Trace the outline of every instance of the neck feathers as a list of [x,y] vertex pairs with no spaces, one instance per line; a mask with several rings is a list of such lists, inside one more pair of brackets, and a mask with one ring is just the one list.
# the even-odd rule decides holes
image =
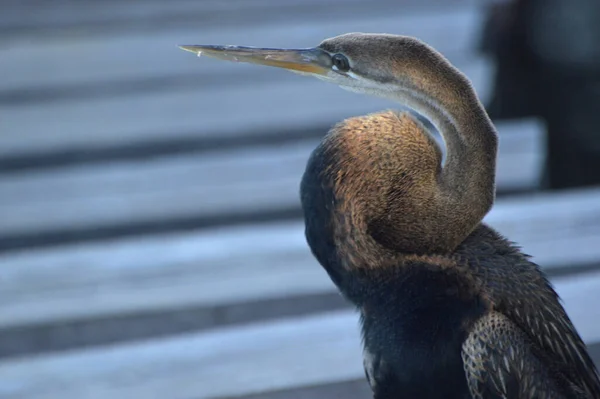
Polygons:
[[[327,193],[328,202],[318,203],[307,200],[312,196],[307,184],[303,184],[302,195],[308,235],[328,231],[327,241],[345,263],[344,267],[378,267],[408,255],[445,254],[452,252],[480,223],[494,202],[497,141],[495,129],[467,79],[438,53],[424,46],[423,55],[398,69],[405,74],[387,85],[384,96],[398,101],[428,118],[442,134],[447,150],[446,162],[441,166],[441,153],[434,140],[422,125],[408,114],[385,112],[349,119],[335,126],[325,138],[309,162],[307,172],[312,169],[311,181]],[[310,220],[311,206],[319,207],[325,216],[322,221]],[[392,84],[396,89],[390,96]]]

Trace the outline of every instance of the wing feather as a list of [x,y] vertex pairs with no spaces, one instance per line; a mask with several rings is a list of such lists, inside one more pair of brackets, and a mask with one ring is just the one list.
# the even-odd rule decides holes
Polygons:
[[[541,349],[551,362],[555,363],[571,382],[587,392],[589,397],[600,398],[600,377],[584,343],[560,302],[560,298],[538,266],[534,263],[513,244],[503,238],[491,229],[480,229],[480,235],[467,246],[468,250],[458,255],[459,261],[468,264],[480,277],[493,309],[507,316],[535,345]],[[502,241],[505,245],[497,245]]]
[[465,372],[470,392],[474,399],[563,399],[584,397],[573,391],[566,380],[561,381],[559,376],[551,370],[549,366],[536,356],[526,335],[507,317],[497,312],[491,312],[476,322],[464,343],[462,349],[462,354]]

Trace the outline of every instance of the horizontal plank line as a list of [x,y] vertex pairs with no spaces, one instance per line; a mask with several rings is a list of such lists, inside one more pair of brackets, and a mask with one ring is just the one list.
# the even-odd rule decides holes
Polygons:
[[[217,134],[205,136],[191,133],[169,138],[171,132],[161,135],[157,138],[98,148],[91,147],[85,148],[66,148],[37,153],[7,154],[0,154],[0,176],[29,171],[42,170],[48,171],[58,169],[118,161],[136,161],[183,155],[201,155],[208,152],[234,150],[245,148],[249,149],[260,147],[278,146],[308,139],[320,139],[331,129],[332,124],[317,126],[277,126],[270,129],[249,130],[238,136],[221,136]],[[493,122],[498,125],[502,134],[503,124],[515,124],[520,122],[509,119],[498,119]],[[525,191],[518,189],[500,187],[500,192],[510,193]],[[431,126],[427,120],[416,114],[412,115],[427,126]]]
[[[299,183],[309,155],[319,142],[315,139],[305,139],[282,145],[206,153],[201,158],[195,154],[140,161],[115,162],[75,168],[7,175],[0,182],[0,212],[4,214],[4,222],[0,227],[0,237],[45,236],[75,231],[83,237],[86,230],[94,230],[97,235],[104,228],[123,230],[123,226],[152,226],[154,230],[158,224],[180,225],[182,219],[190,218],[196,223],[206,215],[209,220],[220,219],[234,209],[245,218],[256,213],[300,208]],[[497,176],[497,187],[535,188],[540,174],[542,132],[537,124],[531,121],[521,121],[521,123],[507,123],[498,127],[501,134]]]
[[203,89],[210,89],[234,86],[242,88],[247,85],[250,90],[252,85],[277,80],[273,75],[264,70],[261,72],[253,74],[252,79],[248,80],[248,75],[235,70],[226,75],[220,74],[209,74],[200,72],[165,76],[158,76],[142,78],[131,78],[106,81],[97,81],[84,83],[41,86],[4,90],[0,91],[0,105],[15,107],[31,105],[47,102],[60,102],[102,98],[136,94],[153,93],[168,90],[182,90],[199,91]]
[[[335,292],[315,293],[263,299],[247,300],[240,302],[227,303],[210,306],[190,306],[97,317],[91,314],[87,317],[69,320],[65,319],[0,329],[0,360],[42,353],[54,353],[69,350],[95,347],[110,344],[130,342],[138,340],[163,337],[251,323],[266,322],[283,317],[297,317],[321,312],[347,309],[351,307],[336,290]],[[583,275],[600,270],[600,262],[591,264],[556,266],[544,272],[551,279],[562,277]]]
[[[304,237],[302,220],[286,222],[141,237],[14,252],[0,257],[3,288],[0,292],[0,324],[3,328],[53,323],[59,320],[75,320],[79,318],[103,318],[123,314],[154,312],[164,309],[216,306],[254,301],[260,299],[331,292],[334,288],[311,254]],[[600,261],[600,218],[597,211],[599,190],[585,191],[500,200],[484,220],[512,240],[516,241],[548,273],[555,268],[561,274],[568,266],[578,273],[577,266],[587,267]]]
[[283,297],[250,300],[236,303],[227,303],[211,306],[192,306],[122,314],[112,316],[81,318],[43,323],[0,329],[0,360],[36,354],[56,352],[152,338],[156,338],[253,322],[265,322],[282,317],[301,316],[319,312],[349,308],[348,304],[336,291],[306,295],[291,295]]
[[[76,228],[62,228],[39,232],[32,232],[21,234],[8,234],[0,235],[0,254],[36,247],[43,248],[87,242],[98,242],[141,235],[146,236],[154,236],[169,233],[173,233],[218,227],[242,226],[274,222],[296,220],[302,217],[302,211],[298,204],[287,206],[280,206],[267,210],[238,211],[232,210],[221,213],[194,215],[142,221],[128,221],[121,224],[113,224],[105,226],[92,225]],[[496,194],[498,198],[526,196],[537,189],[532,187],[503,189],[499,187]]]
[[[95,38],[86,38],[78,35],[58,40],[43,40],[39,38],[32,44],[28,39],[0,46],[0,74],[4,77],[0,83],[0,90],[83,84],[94,82],[120,81],[165,76],[187,75],[201,71],[209,75],[227,74],[236,70],[236,66],[228,63],[205,63],[201,66],[175,45],[185,43],[195,43],[199,40],[209,43],[240,44],[277,47],[303,47],[317,45],[322,39],[348,31],[383,31],[405,34],[419,37],[447,55],[474,55],[477,40],[476,36],[482,16],[478,8],[470,6],[438,9],[431,12],[402,13],[395,17],[381,10],[385,14],[366,17],[356,14],[351,18],[333,19],[326,24],[306,18],[291,24],[276,18],[268,24],[258,24],[247,30],[235,25],[205,26],[197,24],[193,27],[174,27],[166,31],[118,35]],[[249,80],[254,72],[265,68],[247,67]]]
[[[122,6],[109,8],[115,12],[107,14],[105,5],[93,7],[86,2],[88,9],[82,8],[73,13],[73,6],[78,6],[69,2],[69,8],[54,5],[41,12],[31,13],[28,6],[11,13],[11,8],[5,6],[7,11],[6,16],[0,19],[0,36],[19,37],[59,36],[69,35],[76,31],[78,35],[94,36],[129,33],[133,31],[142,33],[148,31],[154,32],[182,27],[215,26],[232,26],[245,28],[283,18],[290,23],[311,19],[326,20],[333,17],[337,19],[357,15],[380,15],[390,11],[391,6],[402,7],[402,11],[435,9],[470,4],[469,0],[428,0],[424,2],[376,0],[366,6],[360,1],[345,0],[327,3],[311,1],[290,4],[271,2],[262,2],[248,6],[241,2],[229,7],[207,5],[203,2],[182,2],[178,4],[168,1],[168,6],[148,7],[148,2],[129,7],[134,9],[129,12],[122,12]],[[41,4],[35,8],[45,6]]]
[[208,152],[232,150],[247,148],[277,146],[311,138],[317,139],[323,137],[332,125],[323,125],[319,127],[305,127],[285,126],[285,134],[281,134],[283,126],[270,129],[250,130],[239,136],[221,136],[217,134],[205,136],[191,134],[185,134],[181,137],[170,138],[167,132],[158,139],[153,139],[100,148],[63,149],[39,153],[0,156],[0,175],[5,174],[20,173],[38,169],[48,170],[118,161],[131,161],[151,159],[159,157],[170,157],[180,155],[201,155]]
[[94,241],[100,241],[141,235],[150,236],[201,229],[207,229],[215,227],[242,226],[280,221],[296,220],[303,216],[299,205],[285,206],[269,210],[260,210],[248,212],[232,210],[227,212],[208,215],[204,214],[199,216],[191,215],[179,217],[172,217],[166,220],[159,219],[135,222],[128,222],[106,226],[89,226],[78,228],[65,228],[42,232],[34,232],[16,235],[5,234],[0,236],[0,254],[32,247],[48,247]]
[[[389,101],[348,93],[337,87],[311,79],[294,76],[285,71],[272,71],[277,74],[288,78],[266,84],[253,86],[251,91],[230,86],[204,93],[189,91],[172,91],[142,96],[113,97],[72,103],[53,103],[11,108],[5,111],[0,122],[0,157],[52,153],[67,150],[127,146],[133,143],[216,137],[240,137],[259,130],[272,131],[275,126],[282,126],[280,134],[285,135],[288,126],[311,127],[335,123],[350,116],[372,112],[390,107]],[[490,65],[485,59],[477,58],[464,63],[473,82],[480,92],[485,92],[489,79]]]
[[[307,387],[364,378],[361,355],[357,312],[344,310],[231,328],[227,328],[135,343],[107,346],[80,351],[14,359],[0,363],[0,394],[31,399],[47,399],[84,396],[88,399],[142,397],[148,399],[169,397],[173,399],[233,397],[287,389]],[[566,311],[588,346],[600,342],[600,324],[595,322],[600,315],[600,308],[594,305],[600,297],[600,272],[575,278],[563,278],[552,281],[556,290],[563,300]]]

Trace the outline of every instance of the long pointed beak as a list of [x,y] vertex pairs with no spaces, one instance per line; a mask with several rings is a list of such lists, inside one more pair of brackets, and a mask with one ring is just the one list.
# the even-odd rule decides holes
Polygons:
[[218,59],[236,62],[243,62],[276,67],[287,69],[295,72],[325,75],[330,71],[331,65],[331,58],[328,53],[318,48],[302,49],[290,49],[262,48],[238,46],[202,45],[180,45],[181,49],[197,54],[198,56],[202,55]]

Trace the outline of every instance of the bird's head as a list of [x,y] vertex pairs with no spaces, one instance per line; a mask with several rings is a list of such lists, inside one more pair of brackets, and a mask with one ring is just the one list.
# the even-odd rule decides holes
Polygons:
[[244,62],[283,68],[300,74],[312,76],[335,84],[345,89],[386,98],[393,97],[401,91],[420,91],[422,84],[431,80],[431,76],[424,76],[425,69],[420,64],[434,65],[441,59],[434,50],[419,40],[406,36],[387,34],[349,33],[327,39],[314,48],[296,49],[262,48],[255,47],[211,45],[184,45],[179,48],[204,56],[236,62]]
[[[337,223],[340,228],[359,231],[396,252],[419,253],[451,250],[470,233],[490,207],[493,200],[496,141],[495,133],[466,77],[451,65],[449,61],[428,45],[412,37],[388,34],[349,33],[324,40],[315,48],[289,49],[210,45],[188,45],[179,47],[193,53],[223,60],[278,67],[333,83],[345,89],[398,101],[428,118],[443,134],[448,147],[447,167],[440,169],[440,151],[423,127],[410,118],[388,113],[349,119],[333,128],[321,144],[327,159],[310,158],[308,167],[326,171],[335,183],[319,181],[311,186],[335,186],[335,198],[338,204],[348,204],[336,211],[349,224]],[[361,253],[376,253],[357,245]],[[330,204],[321,203],[318,209],[328,209]],[[311,192],[304,197],[319,197]],[[304,192],[308,192],[310,184],[305,184]]]

